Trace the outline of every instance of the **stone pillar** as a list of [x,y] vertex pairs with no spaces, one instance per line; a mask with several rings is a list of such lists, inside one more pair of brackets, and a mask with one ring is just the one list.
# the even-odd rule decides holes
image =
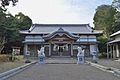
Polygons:
[[49,56],[51,56],[51,44],[49,44]]
[[73,44],[71,42],[71,56],[73,56]]

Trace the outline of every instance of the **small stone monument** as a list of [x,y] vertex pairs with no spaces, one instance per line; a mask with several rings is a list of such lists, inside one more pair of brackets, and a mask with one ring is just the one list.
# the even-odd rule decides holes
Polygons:
[[77,64],[84,64],[84,49],[83,51],[81,47],[78,47],[78,51],[77,58]]
[[43,46],[39,51],[38,49],[38,63],[40,64],[44,64],[45,63],[44,58],[45,60],[44,48]]

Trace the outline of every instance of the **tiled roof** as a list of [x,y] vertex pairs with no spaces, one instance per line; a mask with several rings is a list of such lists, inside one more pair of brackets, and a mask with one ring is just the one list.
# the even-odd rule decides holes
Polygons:
[[53,37],[57,35],[57,34],[61,34],[62,32],[62,35],[65,34],[72,39],[76,39],[80,37],[79,36],[73,35],[66,31],[64,31],[64,29],[60,27],[58,30],[46,36],[44,36],[44,39],[48,39]]
[[99,34],[100,32],[95,31],[94,33],[93,29],[88,25],[90,24],[33,24],[29,30],[30,31],[20,31],[20,33],[25,34],[47,34],[52,33],[58,30],[60,27],[66,31],[72,33],[87,34],[97,34],[95,33]]
[[26,36],[25,41],[22,42],[24,43],[35,42],[33,43],[38,42],[45,42],[45,40],[40,36]]
[[111,37],[115,36],[119,34],[120,34],[120,30],[116,32],[111,35]]
[[108,42],[108,44],[110,44],[120,42],[120,40],[115,40]]

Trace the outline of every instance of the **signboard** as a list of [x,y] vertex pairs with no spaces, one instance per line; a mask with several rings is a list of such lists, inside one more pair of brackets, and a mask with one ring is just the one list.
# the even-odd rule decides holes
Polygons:
[[13,52],[18,55],[19,53],[20,55],[20,47],[13,47]]

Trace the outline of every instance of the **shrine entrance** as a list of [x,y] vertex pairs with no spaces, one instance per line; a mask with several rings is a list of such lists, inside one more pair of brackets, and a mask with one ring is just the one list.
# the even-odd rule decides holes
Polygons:
[[70,44],[52,44],[52,54],[50,55],[55,56],[71,56],[71,48]]
[[44,38],[46,41],[47,42],[50,44],[50,55],[53,56],[73,56],[73,47],[72,47],[74,42],[80,37],[72,35],[68,32],[66,31],[65,31],[61,28],[60,27],[57,31],[50,34],[44,37]]
[[60,56],[63,56],[64,50],[64,45],[58,45],[59,49],[58,52]]

